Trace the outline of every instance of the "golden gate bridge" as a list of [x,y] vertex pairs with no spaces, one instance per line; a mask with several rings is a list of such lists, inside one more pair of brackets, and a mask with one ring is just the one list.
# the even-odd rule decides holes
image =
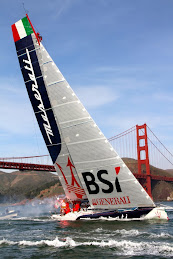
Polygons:
[[[128,165],[132,172],[148,193],[151,197],[151,181],[162,181],[173,182],[173,178],[171,175],[171,169],[173,171],[173,155],[146,124],[134,126],[127,130],[119,134],[108,139],[117,152],[120,156]],[[10,157],[0,158],[0,168],[7,169],[12,169],[36,171],[44,171],[55,172],[55,167],[51,164],[49,155],[42,155],[40,156],[16,157]]]

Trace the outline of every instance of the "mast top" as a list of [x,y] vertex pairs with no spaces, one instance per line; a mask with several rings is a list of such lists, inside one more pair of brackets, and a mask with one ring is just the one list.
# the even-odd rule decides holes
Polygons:
[[13,35],[14,41],[15,42],[16,42],[24,38],[33,33],[34,33],[38,43],[40,46],[40,43],[42,39],[42,38],[38,32],[37,34],[31,22],[27,13],[26,12],[26,16],[11,26],[12,28]]
[[41,40],[42,42],[42,36],[41,38],[40,33],[36,33],[36,32],[33,26],[27,13],[26,12],[26,16],[29,22],[34,33],[39,44],[40,45]]

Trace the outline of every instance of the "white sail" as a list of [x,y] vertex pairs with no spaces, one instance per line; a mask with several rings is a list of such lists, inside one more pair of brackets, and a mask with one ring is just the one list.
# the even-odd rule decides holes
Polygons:
[[[67,196],[70,200],[84,199],[88,198],[91,207],[101,209],[110,209],[155,206],[152,200],[130,171],[103,134],[67,82],[47,52],[42,44],[38,44],[34,34],[21,39],[26,41],[22,45],[16,42],[16,47],[22,72],[29,95],[42,133],[51,156]],[[27,37],[30,37],[29,42],[26,42]]]
[[42,70],[47,91],[61,134],[62,142],[62,149],[55,163],[58,172],[60,176],[61,181],[64,182],[64,178],[61,175],[63,171],[68,177],[67,182],[71,182],[70,175],[68,175],[67,163],[70,155],[74,168],[75,166],[79,179],[75,174],[76,183],[80,182],[84,188],[91,205],[94,207],[103,208],[124,208],[137,206],[139,207],[152,206],[153,202],[133,175],[115,151],[93,120],[62,75],[57,67],[43,46],[41,44],[41,49],[37,51],[41,54],[42,66]]

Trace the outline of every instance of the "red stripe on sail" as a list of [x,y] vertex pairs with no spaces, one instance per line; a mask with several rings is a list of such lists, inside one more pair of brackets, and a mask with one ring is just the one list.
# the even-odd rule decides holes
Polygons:
[[14,23],[11,27],[12,27],[12,29],[14,41],[15,42],[21,39],[20,38],[20,37],[16,27]]

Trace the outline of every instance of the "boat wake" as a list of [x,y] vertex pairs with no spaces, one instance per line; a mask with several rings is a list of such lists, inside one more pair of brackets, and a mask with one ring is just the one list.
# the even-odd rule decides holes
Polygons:
[[126,218],[122,218],[116,217],[117,218],[108,217],[110,218],[103,217],[99,217],[101,218],[92,218],[94,219],[84,218],[80,220],[90,220],[94,221],[92,220],[99,221],[97,220],[106,221],[121,221],[125,222],[134,221],[142,221],[147,219],[143,218],[129,218],[131,219]]
[[49,222],[50,220],[50,222],[54,221],[52,218],[48,217],[37,217],[39,218],[35,217],[20,217],[18,218],[14,218],[10,220],[15,221],[27,221],[42,222]]
[[173,257],[173,244],[172,244],[165,242],[148,241],[143,241],[139,242],[128,240],[124,240],[118,241],[113,239],[98,241],[89,241],[79,242],[69,237],[68,237],[64,239],[59,239],[57,236],[55,239],[51,240],[29,241],[25,240],[14,242],[16,241],[11,241],[6,239],[0,240],[0,246],[7,245],[12,246],[10,245],[25,246],[43,247],[47,246],[59,248],[64,247],[68,248],[87,246],[98,247],[102,248],[106,247],[111,248],[114,252],[115,255],[150,255],[157,256],[162,255],[162,257],[171,258]]
[[161,204],[159,205],[161,206],[167,211],[172,212],[173,211],[173,207],[171,206],[169,206]]

